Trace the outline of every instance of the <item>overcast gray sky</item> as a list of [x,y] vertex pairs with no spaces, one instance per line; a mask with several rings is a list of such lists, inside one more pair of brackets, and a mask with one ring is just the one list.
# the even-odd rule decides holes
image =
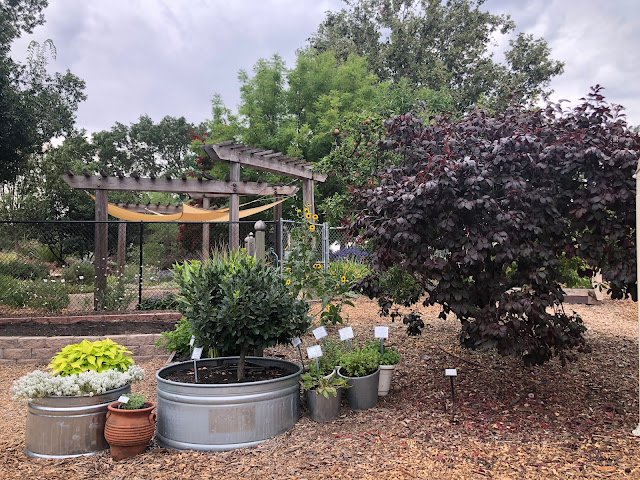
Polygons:
[[[57,58],[51,65],[57,71],[69,70],[86,81],[88,99],[80,106],[77,117],[78,126],[92,132],[110,128],[117,121],[127,124],[136,121],[140,115],[147,114],[157,121],[166,115],[186,117],[189,121],[197,123],[210,117],[210,101],[214,93],[220,93],[227,106],[235,110],[240,98],[237,74],[240,69],[250,70],[258,59],[279,53],[291,68],[295,61],[295,51],[302,46],[323,19],[325,10],[338,10],[344,4],[339,0],[231,0],[226,1],[126,0],[52,0],[45,12],[46,24],[13,44],[13,56],[24,58],[29,41],[52,39],[57,47]],[[626,107],[629,124],[640,124],[640,30],[638,23],[640,4],[637,0],[618,0],[607,2],[596,0],[488,0],[484,7],[495,13],[509,13],[517,24],[517,30],[544,37],[552,49],[552,56],[566,63],[564,74],[553,82],[554,99],[566,98],[574,101],[588,93],[590,85],[604,85],[607,98]],[[500,38],[496,50],[505,50],[508,39]]]

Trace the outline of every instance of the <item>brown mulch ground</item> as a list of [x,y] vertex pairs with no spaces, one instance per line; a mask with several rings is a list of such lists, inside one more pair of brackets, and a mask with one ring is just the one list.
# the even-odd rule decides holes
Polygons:
[[[567,306],[581,314],[590,328],[588,337],[594,351],[563,368],[556,360],[543,367],[525,368],[519,361],[489,353],[473,353],[458,348],[456,322],[437,319],[437,308],[424,309],[428,325],[421,337],[406,337],[403,325],[379,319],[375,303],[359,298],[349,318],[357,337],[372,337],[373,325],[390,325],[389,343],[398,348],[403,356],[394,377],[394,388],[387,397],[381,398],[377,408],[356,413],[343,406],[341,419],[326,425],[314,424],[304,413],[295,428],[254,448],[214,454],[160,449],[154,446],[144,455],[118,463],[111,461],[108,452],[91,457],[63,460],[29,460],[23,453],[26,406],[11,401],[6,387],[0,393],[6,408],[0,412],[0,479],[46,478],[51,479],[262,479],[387,478],[394,479],[461,478],[468,479],[503,478],[531,479],[564,478],[640,478],[640,439],[630,435],[638,423],[638,331],[636,303],[606,301],[602,306]],[[142,363],[148,377],[138,389],[155,398],[154,372],[163,365],[161,361]],[[33,367],[0,367],[0,379],[5,387]],[[452,409],[448,380],[443,376],[444,368],[459,368],[456,383],[457,405]],[[282,347],[270,351],[296,362],[298,350]],[[313,336],[304,337],[305,345],[313,344]],[[337,337],[336,328],[329,328],[331,336]]]

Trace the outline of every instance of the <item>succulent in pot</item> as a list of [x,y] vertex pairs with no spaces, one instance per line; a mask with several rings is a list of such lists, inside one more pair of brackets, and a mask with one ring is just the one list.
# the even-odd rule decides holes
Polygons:
[[114,402],[108,406],[104,435],[110,446],[112,458],[117,461],[132,457],[144,452],[154,433],[155,427],[156,414],[152,412],[155,407],[154,403],[146,401],[145,395],[140,393],[133,393],[119,397],[118,401]]

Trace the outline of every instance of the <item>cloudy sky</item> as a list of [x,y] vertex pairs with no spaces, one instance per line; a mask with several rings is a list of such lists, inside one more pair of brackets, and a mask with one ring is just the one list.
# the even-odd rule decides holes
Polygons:
[[[88,99],[79,107],[77,125],[91,132],[110,128],[117,121],[127,124],[136,121],[140,115],[147,114],[157,121],[166,115],[183,116],[196,123],[210,117],[210,101],[214,93],[220,93],[227,106],[235,110],[239,100],[238,70],[243,69],[249,71],[258,59],[279,53],[291,67],[295,61],[295,52],[315,30],[327,10],[338,10],[342,5],[341,0],[230,0],[226,1],[116,0],[51,0],[45,13],[46,25],[37,28],[33,35],[23,37],[13,45],[13,57],[24,58],[29,41],[52,39],[57,49],[57,58],[51,65],[57,71],[68,69],[86,81]],[[636,28],[640,12],[640,3],[636,0],[617,0],[610,2],[594,0],[487,0],[485,8],[495,13],[508,13],[516,23],[517,30],[544,37],[552,49],[553,57],[566,63],[564,74],[553,82],[554,99],[566,98],[574,101],[588,93],[590,85],[604,85],[607,98],[626,107],[629,124],[640,124],[640,29]],[[507,45],[508,38],[497,38],[497,52]]]

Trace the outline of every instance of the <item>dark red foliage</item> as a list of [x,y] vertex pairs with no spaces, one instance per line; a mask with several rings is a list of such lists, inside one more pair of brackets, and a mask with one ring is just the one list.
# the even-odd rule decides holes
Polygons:
[[[461,322],[460,341],[472,349],[496,348],[500,353],[521,356],[527,364],[541,364],[558,354],[564,363],[570,348],[586,349],[582,319],[564,312],[561,303],[563,278],[559,260],[561,253],[581,256],[593,269],[601,269],[614,298],[636,297],[634,173],[639,159],[640,137],[628,129],[619,107],[607,104],[598,85],[579,106],[568,111],[554,104],[544,110],[528,111],[516,106],[494,115],[479,110],[456,122],[440,116],[427,125],[412,112],[386,121],[388,136],[380,146],[399,155],[399,163],[381,172],[377,184],[359,192],[361,210],[352,226],[377,249],[373,257],[378,272],[397,264],[414,277],[426,294],[425,304],[442,304],[442,315],[452,311]],[[380,290],[381,283],[372,280],[363,285],[372,295],[389,298],[390,294]]]

